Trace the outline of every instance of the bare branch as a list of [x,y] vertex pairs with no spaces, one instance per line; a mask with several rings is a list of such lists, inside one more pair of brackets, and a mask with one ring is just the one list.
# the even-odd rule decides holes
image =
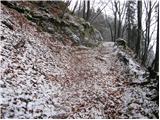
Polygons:
[[90,20],[91,23],[96,19],[105,8],[108,4],[110,1],[111,0],[109,0],[104,7],[100,10],[98,14]]

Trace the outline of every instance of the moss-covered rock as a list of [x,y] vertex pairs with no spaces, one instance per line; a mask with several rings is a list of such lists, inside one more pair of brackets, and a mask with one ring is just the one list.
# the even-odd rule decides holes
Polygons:
[[74,33],[69,27],[64,27],[63,30],[65,34],[71,38],[72,42],[77,44],[77,45],[81,44],[81,41],[79,35],[78,37],[76,33],[75,35],[75,31]]

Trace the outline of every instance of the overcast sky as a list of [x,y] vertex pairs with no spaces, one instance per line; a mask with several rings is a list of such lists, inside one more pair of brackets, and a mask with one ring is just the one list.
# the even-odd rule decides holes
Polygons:
[[[107,2],[108,3],[108,2],[112,0],[90,0],[90,6],[94,8],[96,10],[99,8],[103,8]],[[112,15],[112,12],[110,8],[109,9],[110,4],[109,3],[106,7],[105,10],[106,10],[108,15]],[[69,8],[72,10],[77,0],[72,0],[71,4]],[[81,1],[82,4],[83,0],[79,0],[78,0],[80,4],[80,1]],[[103,13],[105,12],[103,11],[102,11]],[[124,0],[122,0],[122,1],[123,1]]]

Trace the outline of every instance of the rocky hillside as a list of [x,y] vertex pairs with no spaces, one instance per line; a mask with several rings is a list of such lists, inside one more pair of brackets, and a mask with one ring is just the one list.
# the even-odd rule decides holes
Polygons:
[[[1,73],[0,87],[1,109],[0,118],[73,118],[143,118],[158,118],[158,103],[154,100],[157,96],[157,92],[155,79],[152,79],[148,82],[145,69],[132,59],[132,55],[125,51],[113,46],[112,42],[99,43],[102,39],[102,38],[99,32],[92,26],[81,18],[71,15],[65,4],[62,2],[6,2],[2,1],[1,12],[1,25],[0,58],[1,62],[0,69]],[[65,14],[62,12],[65,10]]]
[[[3,1],[2,3],[6,6],[20,13],[23,16],[20,16],[19,21],[21,29],[26,29],[26,25],[24,23],[24,19],[27,19],[32,25],[36,26],[37,32],[45,32],[50,33],[53,37],[56,36],[58,37],[56,38],[62,42],[66,45],[66,44],[83,45],[91,47],[97,46],[100,43],[98,42],[103,40],[103,39],[99,31],[96,30],[96,29],[83,19],[75,16],[71,15],[69,10],[67,8],[67,2],[66,4],[60,1],[54,1],[42,2],[44,1],[36,2],[9,2]],[[71,43],[67,42],[71,41]]]

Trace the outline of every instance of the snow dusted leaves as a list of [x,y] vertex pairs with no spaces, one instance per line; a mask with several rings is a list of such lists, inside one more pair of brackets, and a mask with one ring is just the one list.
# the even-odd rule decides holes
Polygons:
[[[3,20],[8,18],[12,20],[14,24],[14,30],[11,30],[3,24],[1,26],[1,39],[3,37],[0,42],[1,66],[0,65],[1,77],[0,84],[1,112],[2,118],[151,118],[149,117],[155,118],[152,111],[158,110],[158,106],[153,102],[149,101],[146,97],[146,93],[149,93],[149,90],[140,86],[129,86],[128,83],[141,78],[141,72],[135,80],[135,77],[131,77],[133,72],[140,72],[133,66],[138,66],[130,58],[129,63],[129,67],[126,66],[119,60],[113,47],[113,43],[104,43],[99,47],[92,49],[81,46],[72,47],[68,45],[65,46],[59,41],[57,36],[64,36],[61,34],[55,33],[52,37],[50,34],[36,31],[36,28],[24,20],[24,24],[27,24],[27,29],[22,29],[18,24],[18,17],[15,20],[16,12],[10,16],[4,13]],[[130,75],[125,71],[129,69]]]
[[[107,66],[105,62],[101,62],[94,57],[101,55],[98,50],[86,49],[76,51],[77,48],[70,48],[59,43],[54,41],[50,42],[52,40],[49,34],[42,33],[39,36],[29,32],[25,31],[12,31],[2,25],[2,34],[6,39],[3,40],[2,49],[1,55],[3,60],[1,68],[2,74],[2,79],[1,84],[2,88],[1,93],[2,118],[101,118],[112,117],[118,116],[115,108],[117,104],[120,104],[120,101],[116,103],[112,100],[115,93],[120,91],[114,88],[112,73],[107,73],[107,69],[109,70],[110,66]],[[18,45],[23,38],[24,45]],[[112,115],[109,110],[111,104],[112,108]],[[112,48],[107,48],[111,54],[112,52]],[[48,47],[52,42],[52,50]],[[108,61],[112,61],[107,56]],[[56,51],[53,50],[58,50],[58,54]],[[44,37],[46,41],[44,43]],[[13,46],[18,46],[16,48]],[[47,41],[50,43],[46,43]],[[69,52],[74,51],[76,52]]]

